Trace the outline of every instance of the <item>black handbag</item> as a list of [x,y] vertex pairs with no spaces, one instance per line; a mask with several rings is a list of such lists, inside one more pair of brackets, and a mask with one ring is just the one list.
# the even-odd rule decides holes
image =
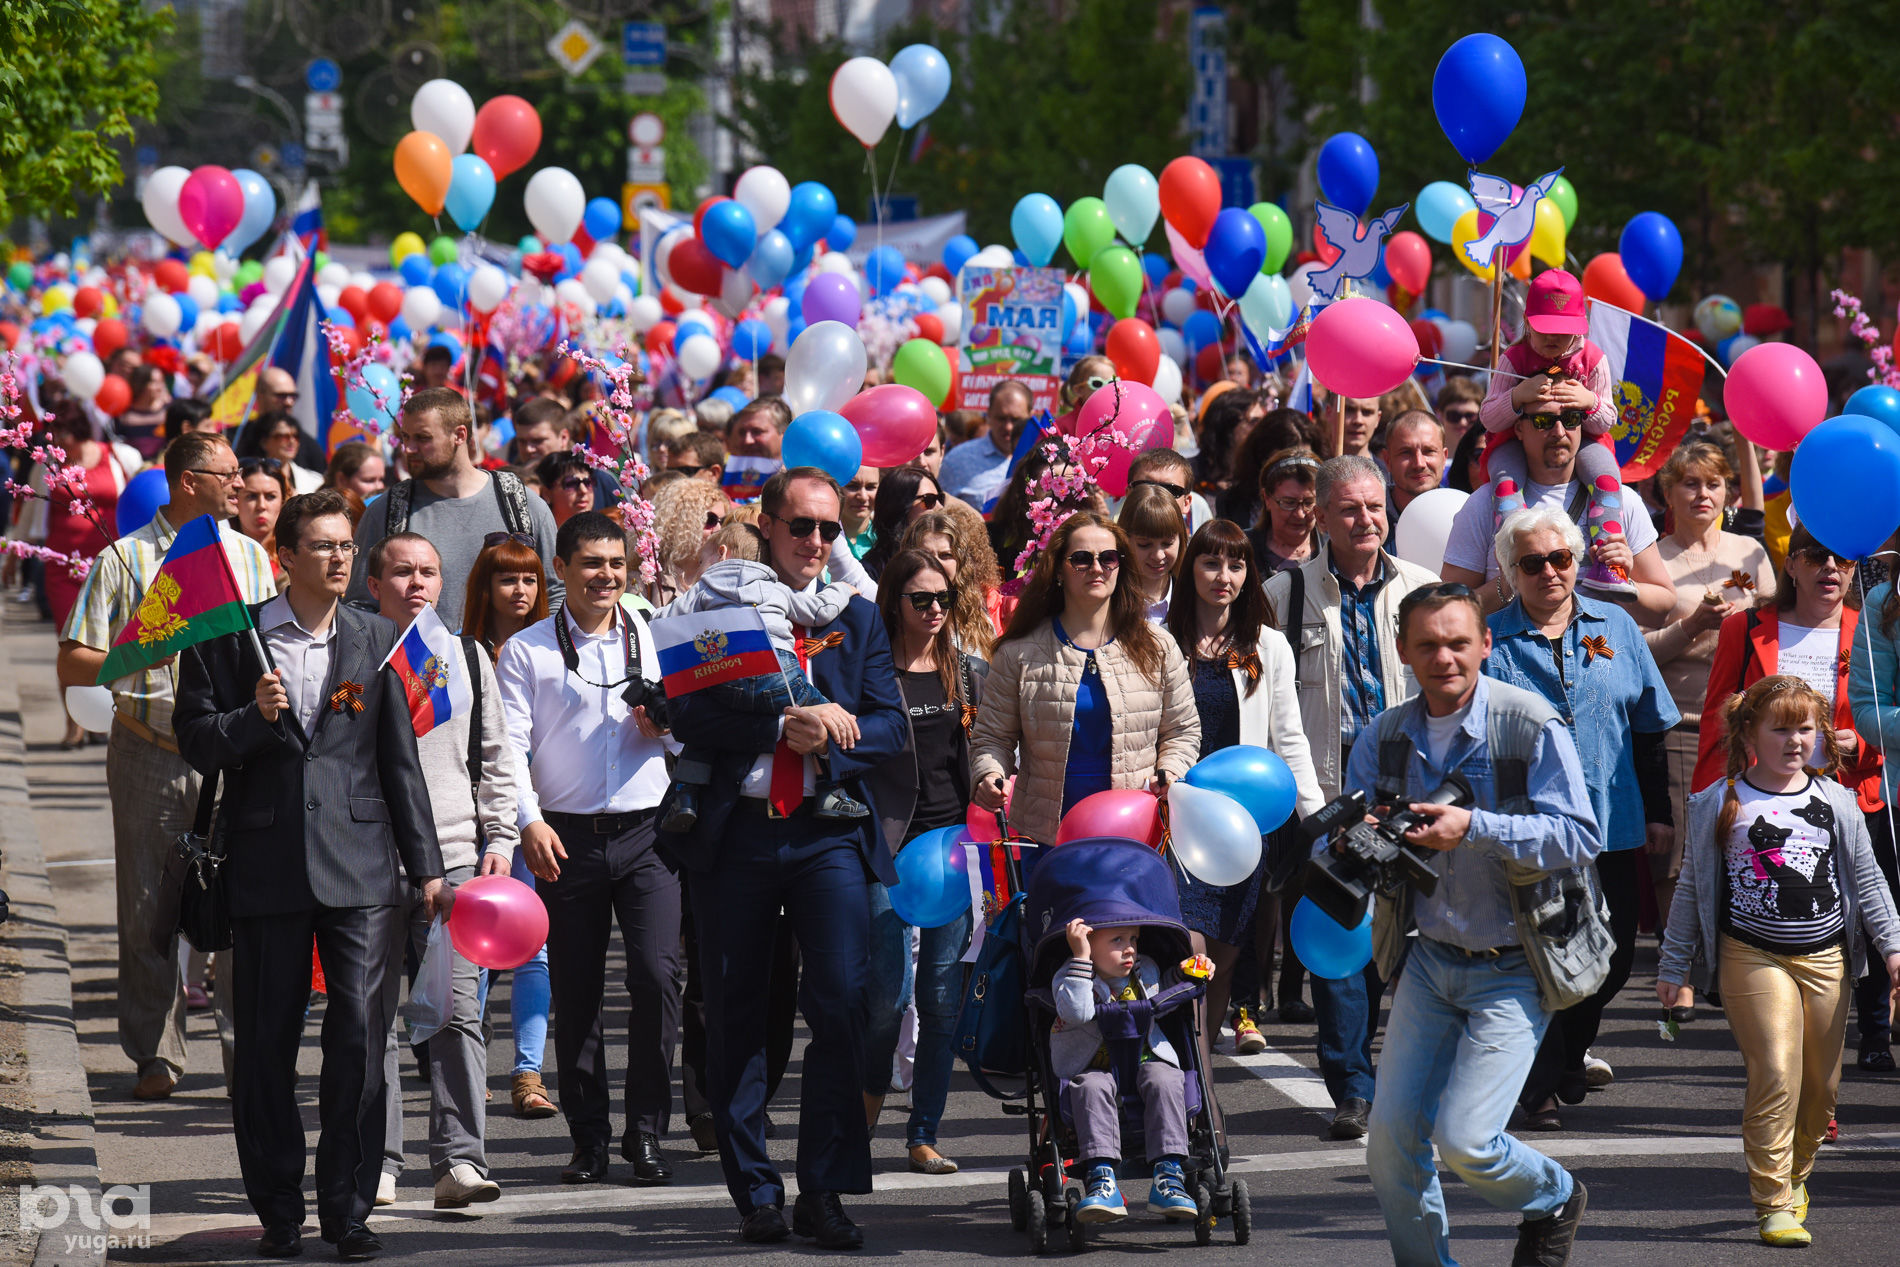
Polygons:
[[213,816],[219,772],[214,772],[203,781],[194,827],[176,837],[165,861],[156,899],[158,917],[152,924],[153,947],[161,954],[170,954],[174,935],[182,936],[194,949],[204,954],[229,949],[234,941],[222,868],[225,858],[222,839],[215,834]]

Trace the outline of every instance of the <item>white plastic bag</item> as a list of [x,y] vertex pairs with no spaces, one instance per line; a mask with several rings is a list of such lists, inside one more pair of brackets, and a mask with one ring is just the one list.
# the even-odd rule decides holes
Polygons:
[[453,950],[446,920],[438,918],[431,923],[425,950],[407,1002],[401,1010],[408,1026],[408,1040],[411,1046],[422,1044],[448,1024],[452,1016],[453,996]]

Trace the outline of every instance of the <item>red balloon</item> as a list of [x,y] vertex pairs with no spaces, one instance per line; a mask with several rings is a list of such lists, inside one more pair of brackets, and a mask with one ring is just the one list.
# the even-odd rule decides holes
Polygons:
[[11,348],[19,340],[19,328],[14,322],[0,321],[0,347]]
[[1329,265],[1339,258],[1342,253],[1341,248],[1334,246],[1323,235],[1317,223],[1312,232],[1312,242],[1319,261],[1322,265]]
[[1195,355],[1194,366],[1195,372],[1202,381],[1209,383],[1220,381],[1224,376],[1225,353],[1220,343],[1212,343],[1202,347]]
[[1418,342],[1421,356],[1428,358],[1439,358],[1443,351],[1443,332],[1436,322],[1421,318],[1412,320],[1408,324]]
[[677,326],[675,322],[663,320],[649,329],[645,341],[645,348],[650,355],[670,354],[673,340],[677,332]]
[[698,237],[694,236],[683,240],[674,246],[669,257],[669,268],[675,285],[688,292],[708,296],[720,296],[723,283],[724,264],[705,247]]
[[1137,318],[1125,318],[1115,322],[1108,332],[1106,343],[1106,354],[1113,363],[1120,378],[1143,384],[1152,384],[1159,364],[1161,349],[1155,332],[1149,324]]
[[913,388],[899,384],[885,384],[860,393],[842,406],[838,411],[857,431],[862,443],[864,465],[887,467],[909,462],[923,452],[937,429],[937,413],[927,397]]
[[187,267],[183,262],[173,259],[165,259],[158,262],[153,269],[152,275],[157,288],[167,293],[176,293],[188,290],[189,274]]
[[930,266],[924,273],[923,277],[936,277],[948,283],[954,284],[954,279],[945,265],[939,262]]
[[[386,325],[400,314],[403,298],[403,289],[391,282],[377,282],[366,295],[369,314]],[[358,321],[363,320],[359,314]]]
[[948,346],[943,349],[950,368],[950,385],[948,394],[941,407],[942,411],[947,412],[961,408],[959,349],[955,346]]
[[685,310],[685,304],[673,293],[673,289],[669,286],[662,289],[659,298],[664,313],[670,316],[680,316]]
[[924,338],[941,345],[944,333],[941,320],[933,313],[920,313],[912,318],[918,337]]
[[488,163],[497,181],[522,168],[534,157],[542,138],[541,121],[534,107],[519,96],[502,95],[485,102],[477,112],[471,138],[471,145],[475,153]]
[[488,874],[457,885],[456,902],[449,919],[450,940],[458,954],[481,967],[497,970],[515,969],[534,957],[547,941],[550,917],[543,901],[533,889],[509,876]]
[[101,292],[95,287],[83,286],[75,291],[71,301],[72,312],[79,318],[96,317],[102,309],[103,300]]
[[337,306],[351,315],[353,319],[359,322],[365,319],[371,312],[368,295],[361,287],[354,285],[343,287],[338,296]]
[[339,332],[339,336],[345,343],[351,356],[359,352],[366,346],[366,336],[362,330],[352,327],[336,327]]
[[1078,802],[1063,817],[1053,846],[1060,846],[1074,840],[1100,836],[1110,836],[1144,842],[1159,849],[1164,831],[1158,797],[1142,789],[1109,789],[1089,796]]
[[[1002,838],[1001,826],[996,815],[972,801],[966,809],[966,832],[971,840],[986,843]],[[1005,781],[1004,812],[1006,817],[1012,801],[1016,777],[1011,776]]]
[[1387,270],[1394,282],[1413,295],[1421,294],[1428,284],[1432,267],[1432,258],[1429,245],[1419,233],[1408,230],[1391,235],[1384,246],[1384,258]]
[[1639,313],[1645,310],[1647,300],[1642,290],[1629,278],[1618,253],[1604,253],[1593,258],[1586,266],[1581,280],[1587,297]]
[[1210,165],[1200,158],[1183,156],[1168,163],[1159,177],[1159,201],[1163,216],[1196,251],[1204,247],[1223,203],[1219,176]]
[[[128,331],[123,322],[115,318],[108,318],[98,322],[93,330],[92,340],[95,354],[103,359],[109,357],[128,343]],[[7,346],[11,346],[18,333],[16,335],[5,339]]]
[[715,195],[702,200],[696,209],[693,220],[694,233],[696,237],[701,235],[704,216],[709,208],[721,202],[730,200],[727,196]]
[[235,360],[243,352],[243,342],[239,326],[235,323],[228,322],[219,324],[204,342],[203,347],[221,362],[227,364]]
[[126,379],[117,374],[106,374],[92,402],[109,416],[117,417],[132,404],[132,391]]

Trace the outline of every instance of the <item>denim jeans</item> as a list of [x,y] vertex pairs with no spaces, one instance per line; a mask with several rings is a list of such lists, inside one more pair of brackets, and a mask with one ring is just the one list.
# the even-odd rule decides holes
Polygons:
[[919,951],[914,964],[909,951],[909,926],[892,910],[888,890],[883,884],[870,885],[871,940],[866,1038],[866,1093],[877,1097],[888,1093],[902,1015],[915,998],[919,1027],[911,1090],[912,1110],[907,1127],[907,1145],[935,1144],[937,1127],[945,1107],[954,1061],[952,1047],[963,987],[961,959],[972,938],[973,917],[967,909],[948,925],[919,931]]
[[914,982],[908,932],[910,927],[894,912],[886,885],[874,882],[867,886],[870,931],[867,973],[867,1010],[865,1026],[865,1094],[881,1097],[889,1092],[900,1022],[910,1002]]
[[1411,952],[1396,989],[1370,1122],[1368,1167],[1397,1267],[1456,1267],[1449,1250],[1448,1219],[1433,1153],[1434,1142],[1444,1165],[1491,1205],[1537,1219],[1558,1211],[1573,1193],[1573,1179],[1561,1165],[1505,1133],[1504,1129],[1549,1020],[1521,950],[1496,959],[1471,958],[1421,936]]
[[[512,970],[511,1023],[514,1045],[513,1074],[542,1072],[551,1005],[551,987],[547,964],[547,954],[545,944],[531,960]],[[517,849],[511,868],[511,877],[534,889],[536,881],[526,865],[524,852]],[[487,969],[480,969],[477,1015],[485,1017],[493,974]]]
[[1318,1030],[1317,1052],[1320,1069],[1335,1106],[1342,1106],[1349,1097],[1371,1102],[1376,1088],[1371,1046],[1384,987],[1375,963],[1368,963],[1362,973],[1343,979],[1310,978]]

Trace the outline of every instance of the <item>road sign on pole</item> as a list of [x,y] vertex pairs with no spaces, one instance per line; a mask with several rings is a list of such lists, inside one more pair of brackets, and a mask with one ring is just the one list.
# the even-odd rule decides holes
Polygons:
[[320,57],[311,60],[306,66],[305,80],[307,89],[313,93],[333,93],[340,87],[342,77],[339,64],[335,60]]
[[622,25],[622,46],[623,62],[630,67],[658,69],[664,67],[666,60],[666,28],[663,23],[628,21]]

